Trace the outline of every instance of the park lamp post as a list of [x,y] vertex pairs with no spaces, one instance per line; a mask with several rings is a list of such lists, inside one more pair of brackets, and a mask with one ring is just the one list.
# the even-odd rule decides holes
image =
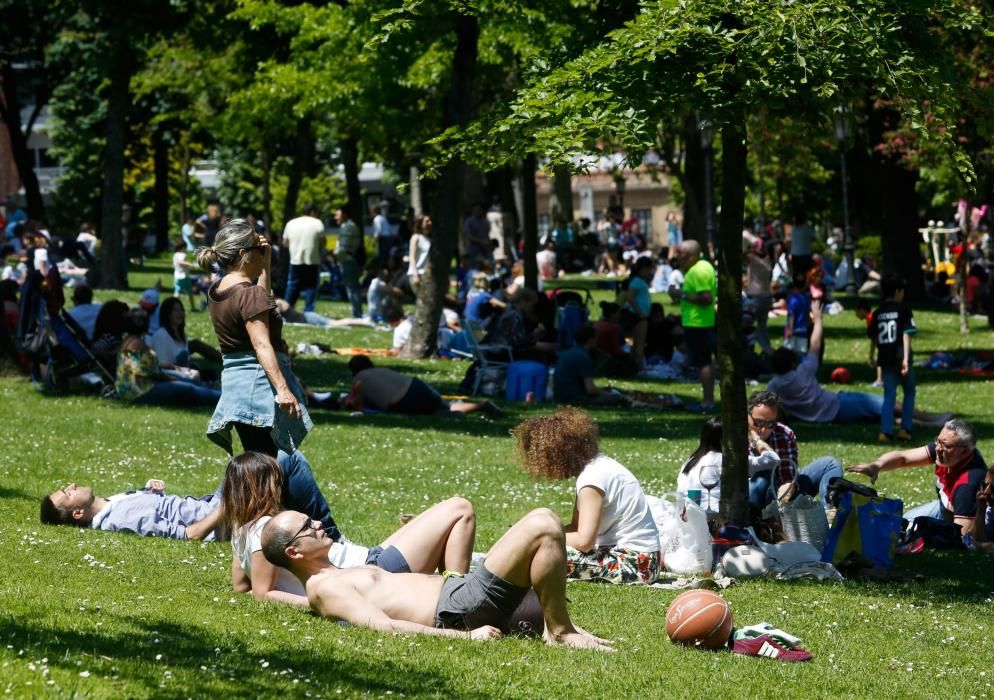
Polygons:
[[847,145],[850,134],[850,122],[848,109],[844,106],[840,105],[833,110],[833,118],[836,137],[839,145],[840,165],[840,174],[842,185],[843,207],[844,242],[843,248],[847,266],[846,293],[850,295],[856,294],[854,253],[854,244],[850,220],[849,205],[849,187],[847,171]]
[[714,251],[716,244],[716,222],[714,212],[713,154],[713,148],[714,130],[711,121],[706,119],[698,119],[702,150],[704,154],[704,181],[705,187],[704,196],[705,218],[705,226],[709,250]]

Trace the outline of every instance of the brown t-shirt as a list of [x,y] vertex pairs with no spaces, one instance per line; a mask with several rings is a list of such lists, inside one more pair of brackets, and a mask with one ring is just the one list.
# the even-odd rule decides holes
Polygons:
[[263,287],[247,282],[234,285],[222,291],[218,291],[219,281],[208,290],[209,309],[214,328],[222,353],[247,352],[254,352],[245,322],[268,310],[268,321],[270,341],[275,351],[286,353],[288,348],[282,337],[283,320],[276,309],[275,300]]

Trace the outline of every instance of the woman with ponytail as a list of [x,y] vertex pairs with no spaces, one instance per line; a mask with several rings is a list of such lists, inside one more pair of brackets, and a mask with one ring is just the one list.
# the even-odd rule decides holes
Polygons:
[[208,428],[208,437],[233,454],[231,428],[238,433],[243,449],[259,452],[275,457],[279,449],[292,454],[313,425],[303,405],[303,392],[291,370],[287,347],[282,335],[283,321],[276,309],[275,298],[271,291],[271,248],[267,239],[257,233],[251,222],[235,218],[223,225],[212,246],[200,248],[197,253],[198,264],[207,272],[218,266],[225,275],[208,290],[208,308],[223,357],[222,394]]

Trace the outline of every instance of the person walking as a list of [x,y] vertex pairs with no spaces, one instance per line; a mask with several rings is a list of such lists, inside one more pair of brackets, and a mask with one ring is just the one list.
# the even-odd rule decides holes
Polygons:
[[318,210],[313,205],[306,208],[304,215],[292,219],[285,224],[282,240],[283,247],[289,250],[289,272],[285,299],[292,308],[300,295],[304,297],[304,312],[314,312],[317,293],[321,255],[325,245],[325,230],[323,222],[318,217]]
[[351,317],[356,318],[362,317],[362,298],[359,281],[362,268],[365,262],[365,246],[363,232],[352,219],[350,210],[345,205],[336,211],[336,221],[340,226],[335,250],[335,254],[341,268],[343,281],[351,307]]

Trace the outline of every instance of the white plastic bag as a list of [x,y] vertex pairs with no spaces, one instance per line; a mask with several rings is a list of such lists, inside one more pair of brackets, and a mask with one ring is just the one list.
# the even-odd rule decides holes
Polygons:
[[712,548],[706,513],[695,503],[687,499],[681,494],[666,494],[663,498],[647,496],[647,501],[660,534],[660,549],[663,565],[667,571],[682,575],[698,575],[710,573],[712,566]]

